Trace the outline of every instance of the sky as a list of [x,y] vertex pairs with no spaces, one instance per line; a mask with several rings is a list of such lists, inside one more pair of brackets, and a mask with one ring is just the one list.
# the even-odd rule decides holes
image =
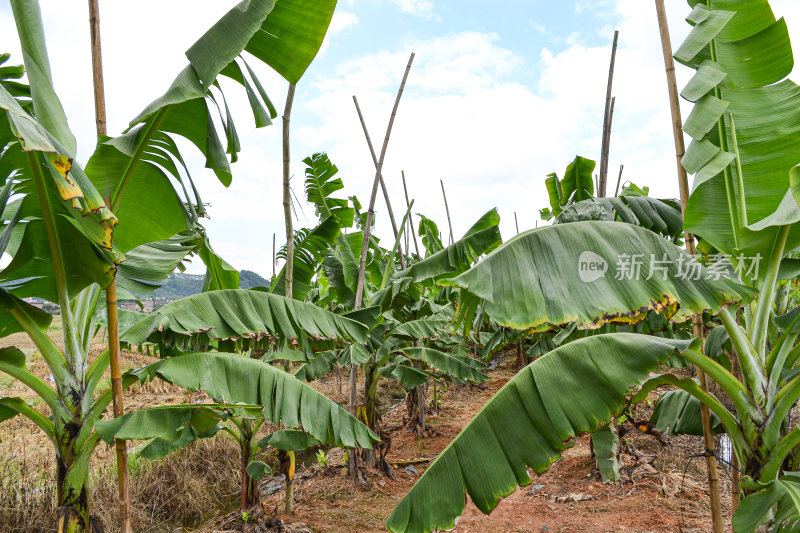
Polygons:
[[[300,202],[294,227],[312,227],[316,219],[303,194],[304,157],[325,151],[338,168],[346,189],[340,195],[355,195],[367,205],[375,170],[351,97],[356,94],[377,151],[381,145],[399,84],[411,51],[416,55],[394,124],[383,172],[397,218],[405,212],[401,174],[404,170],[415,212],[434,219],[446,236],[447,222],[439,181],[444,181],[456,240],[486,211],[498,207],[504,239],[515,235],[515,212],[522,232],[540,222],[539,209],[549,206],[543,179],[553,171],[560,175],[577,154],[599,161],[609,59],[614,30],[620,31],[613,92],[616,99],[610,152],[609,189],[613,193],[619,168],[624,163],[623,181],[649,187],[651,196],[676,198],[678,191],[667,88],[654,4],[646,0],[503,0],[497,3],[474,0],[340,0],[319,55],[298,84],[291,121],[292,188]],[[236,2],[229,0],[140,0],[135,3],[100,1],[101,25],[109,133],[117,136],[146,105],[162,94],[187,62],[184,51]],[[226,189],[195,155],[188,157],[204,202],[210,204],[206,225],[214,249],[236,268],[252,270],[268,278],[272,273],[272,234],[276,233],[279,247],[285,240],[281,183],[282,162],[280,116],[271,127],[255,129],[244,92],[228,92],[242,146],[239,162],[233,165],[233,183]],[[74,0],[41,0],[55,86],[79,143],[78,158],[84,164],[94,149],[95,135],[87,3]],[[683,20],[689,11],[685,0],[665,0],[674,49],[678,47],[690,28]],[[268,68],[251,62],[280,114],[289,84]],[[0,6],[1,49],[21,61],[11,9],[6,2]],[[794,42],[800,42],[800,1],[772,0],[776,16],[785,16]],[[377,234],[388,248],[393,240],[381,194],[376,202]],[[679,88],[686,84],[694,71],[677,66]],[[203,274],[203,264],[196,259],[188,271]],[[684,119],[691,108],[683,104]]]

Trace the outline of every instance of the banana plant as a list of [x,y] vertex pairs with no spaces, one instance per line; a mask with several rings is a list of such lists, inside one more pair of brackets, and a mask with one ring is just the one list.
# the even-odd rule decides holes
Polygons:
[[545,181],[551,207],[539,210],[543,220],[554,220],[554,223],[567,223],[582,220],[617,220],[644,227],[673,240],[677,243],[682,236],[683,218],[678,200],[657,199],[649,197],[647,188],[642,189],[633,184],[625,185],[618,197],[597,198],[593,194],[592,172],[595,167],[595,161],[578,156],[567,168],[564,179],[560,181],[556,173],[549,174]]
[[[319,50],[336,1],[297,2],[247,1],[235,6],[186,53],[189,63],[165,93],[143,111],[120,137],[101,139],[85,170],[75,158],[77,144],[53,87],[39,2],[12,0],[11,5],[23,54],[27,84],[15,81],[19,68],[0,82],[0,177],[2,181],[3,245],[12,262],[0,272],[0,307],[2,311],[2,335],[25,330],[41,353],[56,382],[55,390],[25,368],[25,358],[14,347],[3,350],[1,369],[40,395],[51,416],[44,415],[18,398],[0,398],[0,421],[19,414],[31,418],[54,443],[57,471],[59,531],[84,532],[95,522],[88,509],[88,466],[100,436],[93,426],[111,400],[111,390],[101,379],[110,362],[107,351],[90,364],[88,350],[95,310],[103,290],[117,275],[138,287],[166,278],[189,248],[169,239],[192,228],[202,214],[202,205],[174,137],[185,137],[205,156],[206,164],[226,186],[231,180],[230,163],[235,161],[239,143],[219,77],[226,77],[243,86],[258,126],[266,126],[276,114],[265,92],[242,56],[245,51],[295,83]],[[44,332],[50,319],[20,299],[29,295],[43,298],[60,305],[65,343],[62,350]],[[220,115],[224,142],[216,129],[213,115]]]
[[[572,438],[595,428],[663,384],[685,392],[710,409],[729,438],[742,472],[741,490],[745,496],[732,520],[736,532],[750,532],[767,523],[776,531],[792,530],[800,517],[797,476],[800,429],[791,423],[788,414],[800,397],[800,381],[797,372],[800,308],[780,316],[774,311],[782,260],[793,255],[800,244],[800,210],[794,193],[800,190],[800,151],[792,140],[800,127],[800,89],[786,78],[794,64],[785,20],[776,20],[767,1],[731,2],[696,2],[687,20],[694,28],[674,56],[697,71],[681,95],[696,104],[683,129],[694,139],[682,163],[696,178],[685,216],[685,228],[718,252],[723,268],[703,266],[675,246],[638,227],[615,222],[579,222],[531,231],[511,240],[465,274],[446,282],[462,289],[462,310],[470,297],[484,301],[487,314],[504,325],[536,331],[573,321],[582,329],[593,329],[609,322],[636,323],[654,309],[678,323],[704,311],[714,313],[725,329],[742,378],[700,351],[700,339],[684,341],[620,333],[588,337],[562,346],[535,361],[501,390],[430,467],[386,522],[392,531],[427,531],[448,528],[463,510],[465,491],[486,514],[519,484],[530,483],[525,464],[537,472],[545,471]],[[672,352],[700,368],[727,394],[734,406],[730,410],[691,380],[652,374]],[[636,276],[637,258],[650,264],[641,277]],[[720,273],[731,271],[740,283],[729,282]],[[436,506],[426,503],[437,493]]]

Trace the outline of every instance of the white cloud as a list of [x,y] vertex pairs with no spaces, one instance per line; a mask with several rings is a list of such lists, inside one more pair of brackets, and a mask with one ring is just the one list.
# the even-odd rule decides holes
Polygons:
[[428,19],[436,20],[440,20],[440,18],[434,11],[435,6],[433,1],[429,0],[392,0],[400,9],[402,12]]
[[355,13],[339,10],[335,11],[328,30],[328,35],[334,35],[343,31],[349,28],[357,26],[359,23],[359,18]]
[[324,55],[328,48],[331,38],[339,34],[344,33],[349,29],[358,25],[360,21],[358,16],[354,13],[341,10],[336,10],[333,16],[327,32],[319,51],[318,58]]

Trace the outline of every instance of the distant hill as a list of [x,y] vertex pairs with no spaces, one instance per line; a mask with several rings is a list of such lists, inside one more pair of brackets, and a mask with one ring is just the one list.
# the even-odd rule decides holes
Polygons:
[[[204,275],[199,275],[176,273],[171,275],[165,285],[164,285],[152,293],[145,295],[141,295],[145,298],[163,298],[171,300],[175,300],[201,292],[203,283]],[[242,270],[240,273],[240,288],[245,289],[262,286],[269,287],[269,281],[254,272],[247,270]]]

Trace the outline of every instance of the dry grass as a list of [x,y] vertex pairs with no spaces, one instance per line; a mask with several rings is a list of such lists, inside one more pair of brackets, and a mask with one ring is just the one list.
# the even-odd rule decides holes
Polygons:
[[[213,438],[199,441],[160,460],[151,462],[130,457],[132,522],[134,531],[152,533],[172,532],[177,527],[196,526],[222,512],[230,501],[235,504],[239,489],[239,453],[237,444],[225,434]],[[55,531],[55,515],[56,489],[52,465],[43,470],[39,460],[10,456],[0,463],[0,530],[6,533],[42,533]],[[118,531],[116,471],[112,460],[106,467],[92,473],[90,510],[102,519],[107,531]]]

